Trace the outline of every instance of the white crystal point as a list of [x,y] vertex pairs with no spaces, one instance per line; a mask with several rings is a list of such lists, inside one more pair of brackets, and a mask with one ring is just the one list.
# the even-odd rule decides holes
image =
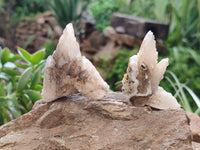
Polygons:
[[138,63],[139,65],[143,63],[148,66],[148,67],[151,71],[155,66],[157,64],[158,54],[156,49],[156,45],[155,38],[152,32],[150,31],[149,31],[144,38],[144,39],[141,45],[140,49],[138,53]]
[[81,55],[79,45],[75,38],[72,24],[68,24],[59,40],[57,47],[53,54],[53,56],[49,56],[47,60],[45,68],[42,95],[43,99],[47,101],[51,101],[64,96],[68,96],[79,92],[83,95],[89,99],[100,99],[105,96],[105,94],[109,91],[109,87],[105,81],[102,78],[96,69],[88,59]]
[[156,44],[155,42],[153,33],[150,31],[149,31],[144,38],[139,51],[137,55],[133,56],[129,59],[129,62],[127,70],[127,74],[125,74],[123,79],[122,81],[123,85],[122,89],[124,93],[130,96],[147,96],[152,94],[152,74],[153,70],[156,66],[157,62],[158,54],[156,50]]
[[151,106],[155,108],[162,109],[180,109],[180,105],[178,103],[176,99],[172,94],[165,91],[162,87],[158,87],[157,91],[146,101],[145,105],[147,105]]
[[[178,104],[175,98],[162,89],[158,89],[159,84],[165,72],[168,65],[168,59],[164,59],[162,60],[158,63],[157,61],[158,57],[158,53],[156,49],[156,45],[155,40],[153,33],[149,31],[144,38],[139,51],[137,55],[132,56],[129,60],[127,71],[122,81],[123,86],[122,87],[122,92],[130,97],[131,100],[133,104],[140,105],[149,105],[153,107],[162,109],[168,109],[168,107],[164,107],[166,103],[166,101],[170,100],[169,104],[172,104],[170,107],[176,109],[178,105],[176,104]],[[157,99],[158,94],[162,99]],[[174,103],[174,107],[172,107],[173,103]],[[161,106],[161,103],[163,107],[159,107]],[[164,94],[161,96],[159,95]],[[157,107],[156,106],[158,103]],[[179,107],[180,109],[180,104]]]
[[80,72],[78,80],[77,80],[75,85],[74,85],[79,92],[83,95],[89,99],[100,99],[105,96],[109,89],[109,87],[106,82],[102,79],[99,73],[89,60],[83,56],[81,60],[81,72]]
[[58,67],[64,66],[62,65],[66,63],[67,63],[78,57],[81,57],[80,48],[78,43],[75,38],[74,33],[73,25],[71,23],[67,25],[63,32],[63,33],[60,38],[57,46],[56,51],[54,55],[55,59],[58,59],[56,60]]
[[168,60],[168,58],[164,58],[166,59],[163,59],[157,64],[156,65],[154,69],[153,68],[152,77],[152,85],[151,83],[152,88],[152,92],[155,93],[158,87],[160,82],[162,79],[168,65],[169,65]]

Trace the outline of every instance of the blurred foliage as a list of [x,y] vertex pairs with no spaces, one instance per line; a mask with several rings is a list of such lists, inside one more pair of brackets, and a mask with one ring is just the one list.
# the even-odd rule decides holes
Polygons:
[[129,58],[136,53],[127,49],[123,49],[121,50],[115,54],[115,57],[113,61],[112,59],[113,64],[111,68],[110,69],[109,73],[107,77],[107,80],[109,84],[111,89],[115,91],[116,90],[118,90],[116,85],[117,81],[121,81],[123,77],[124,73],[126,73],[127,65],[128,67]]
[[164,82],[166,83],[162,86],[165,87],[167,85],[168,88],[167,82],[170,83],[170,84],[173,89],[172,91],[171,89],[171,93],[173,93],[176,98],[179,102],[184,110],[189,112],[193,112],[199,115],[200,115],[200,98],[194,93],[192,89],[188,87],[186,83],[181,83],[178,78],[173,72],[169,71],[167,71],[167,73],[165,77],[165,80],[162,81],[161,84]]
[[45,43],[41,48],[44,48],[45,50],[45,58],[46,58],[50,55],[52,55],[56,47],[55,46],[54,40],[53,39],[51,40],[50,41]]
[[102,31],[106,28],[105,27],[109,26],[110,24],[110,17],[112,13],[119,10],[119,5],[120,7],[118,0],[92,0],[89,6],[89,11],[90,9],[91,14],[97,22],[96,23],[96,29],[98,29]]
[[42,79],[43,77],[44,63],[43,59],[45,55],[44,49],[38,51],[32,55],[23,49],[18,47],[18,55],[12,54],[8,48],[3,48],[5,49],[0,49],[0,125],[5,122],[9,121],[18,117],[22,114],[30,111],[35,101],[41,99],[40,91],[42,90]]
[[4,0],[0,0],[0,12],[1,14],[4,10],[3,6],[4,4]]
[[[178,82],[183,83],[195,93],[196,93],[197,97],[200,97],[200,90],[199,92],[200,86],[200,74],[199,70],[200,66],[200,53],[193,50],[193,49],[180,46],[178,47],[173,47],[169,52],[169,56],[165,56],[165,57],[169,57],[169,64],[170,64],[167,69],[174,73],[176,77],[180,81]],[[168,91],[169,91],[174,94],[177,92],[177,90],[174,90],[173,86],[170,85],[168,80],[165,79],[161,81],[161,85]],[[195,99],[188,94],[185,94],[185,96],[184,100],[186,97],[191,106],[191,110],[195,111],[196,110],[196,106],[194,100]],[[175,81],[171,83],[177,84],[177,80],[173,80],[172,75],[167,74],[166,77],[167,78],[173,81]],[[181,90],[180,86],[177,87],[178,90],[179,92]]]
[[192,0],[194,1],[186,0],[182,1],[182,3],[179,3],[181,2],[177,0],[170,3],[171,12],[171,14],[169,37],[167,43],[171,46],[175,46],[180,45],[190,47],[194,49],[199,49],[200,47],[200,8],[199,10],[200,5],[200,1],[198,0]]
[[170,28],[169,35],[167,42],[166,42],[170,47],[179,45],[188,46],[193,48],[196,49],[200,48],[200,1],[198,0],[182,0],[184,1],[176,0],[167,0],[163,1],[159,0],[151,0],[147,1],[143,0],[135,0],[131,2],[130,1],[127,7],[121,7],[120,11],[123,13],[126,13],[131,15],[136,16],[142,17],[159,21],[163,23],[168,23],[170,24]]
[[[159,0],[147,0],[149,1],[143,0],[98,0],[100,1],[93,0],[89,7],[91,12],[94,17],[98,21],[96,25],[97,29],[103,29],[110,24],[110,16],[113,12],[117,11],[123,13],[139,17],[156,20],[163,23],[169,23],[170,25],[169,37],[166,43],[170,47],[180,45],[191,47],[194,49],[200,48],[200,1],[196,0],[190,1],[192,0],[167,0],[163,1]],[[102,12],[103,9],[103,14]]]
[[[14,1],[14,6],[13,4],[12,9],[10,13],[11,13],[12,19],[11,18],[12,23],[16,23],[20,21],[21,20],[26,19],[24,18],[29,17],[33,18],[34,17],[39,13],[43,12],[47,10],[46,4],[46,0],[27,0],[29,1],[25,0],[12,0],[13,1],[12,4]],[[9,1],[5,1],[5,6],[11,5],[11,0],[8,0]]]
[[105,79],[110,86],[111,90],[115,91],[116,90],[120,90],[118,86],[116,86],[116,83],[120,82],[122,79],[125,72],[126,74],[126,69],[128,65],[129,59],[132,55],[136,54],[136,51],[134,51],[127,49],[123,49],[116,53],[113,59],[108,59],[104,60],[103,64],[100,66],[98,66],[98,70],[102,73],[106,72],[107,75],[106,75]]
[[52,0],[49,2],[48,3],[50,10],[54,12],[55,17],[60,25],[60,26],[64,28],[66,25],[67,24],[73,21],[77,26],[78,24],[78,22],[81,17],[82,13],[86,8],[89,2],[89,0]]

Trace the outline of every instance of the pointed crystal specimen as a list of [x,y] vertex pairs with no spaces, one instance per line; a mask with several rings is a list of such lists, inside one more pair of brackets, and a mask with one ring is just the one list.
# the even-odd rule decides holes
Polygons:
[[132,101],[133,105],[140,106],[148,105],[156,108],[163,109],[169,109],[169,108],[173,109],[180,108],[180,106],[177,102],[175,98],[169,93],[168,93],[163,89],[159,86],[159,84],[161,80],[162,79],[168,65],[168,59],[164,59],[162,60],[158,63],[157,61],[158,57],[158,53],[156,49],[156,44],[153,33],[150,30],[146,35],[142,43],[139,51],[137,55],[132,56],[129,60],[128,69],[127,67],[127,72],[124,76],[122,83],[123,84],[122,89],[123,93],[129,96],[131,101]]
[[68,24],[64,30],[62,35],[59,40],[57,47],[53,54],[53,56],[49,56],[46,62],[43,87],[42,94],[43,99],[47,101],[51,101],[64,96],[68,96],[76,93],[80,93],[89,99],[94,99],[94,100],[102,98],[108,91],[109,87],[105,81],[102,78],[96,69],[88,59],[81,55],[79,45],[75,38],[72,24]]

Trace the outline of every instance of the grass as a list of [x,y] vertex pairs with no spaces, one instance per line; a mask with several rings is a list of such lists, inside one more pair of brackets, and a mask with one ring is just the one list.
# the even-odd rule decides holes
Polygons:
[[[165,76],[165,77],[170,84],[173,88],[173,89],[175,92],[175,94],[174,95],[181,104],[184,110],[186,111],[193,112],[199,115],[200,115],[200,98],[188,87],[185,83],[181,83],[178,78],[173,72],[169,71],[166,72],[171,76]],[[190,102],[189,104],[188,96],[192,98],[193,99],[193,103],[197,106],[195,108]]]

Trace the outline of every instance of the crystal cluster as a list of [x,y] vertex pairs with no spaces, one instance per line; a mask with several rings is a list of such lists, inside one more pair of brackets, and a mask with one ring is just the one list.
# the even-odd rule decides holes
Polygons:
[[127,71],[122,81],[123,86],[122,89],[123,93],[129,96],[131,101],[133,105],[138,106],[143,106],[148,105],[156,108],[163,109],[176,109],[180,108],[180,106],[172,95],[164,90],[163,88],[159,87],[159,84],[161,80],[162,79],[168,65],[168,59],[164,59],[159,62],[160,63],[157,62],[158,56],[158,54],[156,49],[156,45],[153,34],[150,30],[146,35],[142,43],[139,51],[137,55],[132,56],[129,60]]
[[64,96],[68,96],[76,93],[80,93],[89,99],[100,99],[105,96],[105,94],[109,91],[109,87],[105,81],[102,78],[96,69],[88,59],[81,55],[79,45],[75,38],[72,24],[68,24],[64,30],[62,35],[59,40],[57,47],[52,56],[49,56],[46,62],[43,87],[42,94],[43,99],[47,101],[51,101]]

